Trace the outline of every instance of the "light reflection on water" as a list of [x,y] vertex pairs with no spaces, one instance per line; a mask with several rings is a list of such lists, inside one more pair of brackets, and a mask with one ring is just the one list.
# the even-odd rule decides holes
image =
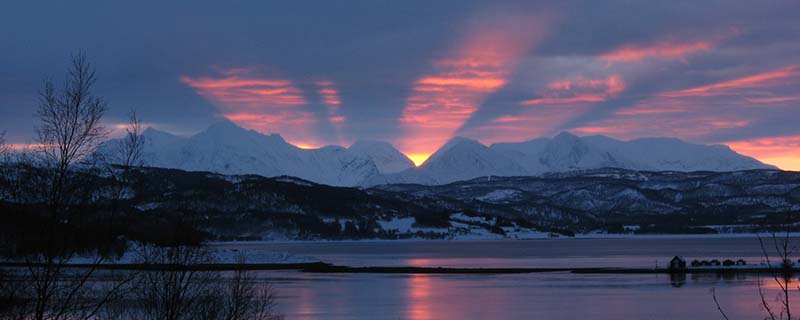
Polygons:
[[[333,264],[353,266],[404,266],[412,264],[416,266],[445,267],[645,267],[664,266],[675,254],[691,259],[734,259],[743,258],[752,264],[762,262],[761,248],[756,238],[636,238],[631,239],[562,239],[479,241],[381,241],[270,243],[229,244],[220,246],[228,248],[239,247],[253,248],[258,247],[278,251],[284,251],[297,255],[311,256]],[[796,244],[800,239],[794,237]]]
[[[710,292],[710,288],[716,288],[719,300],[730,317],[741,319],[761,319],[764,315],[759,304],[757,277],[752,275],[724,277],[713,274],[688,275],[683,279],[671,279],[669,275],[624,275],[553,273],[512,275],[412,275],[378,274],[311,274],[287,271],[283,272],[261,272],[261,276],[270,278],[278,292],[278,308],[289,319],[575,319],[714,319],[719,317]],[[778,293],[777,287],[769,283],[771,279],[763,278],[766,296],[771,299]],[[794,304],[800,304],[800,297],[793,295]]]
[[[758,276],[703,274],[672,276],[664,274],[574,274],[566,272],[530,274],[489,275],[330,274],[315,274],[289,271],[259,273],[259,277],[270,278],[278,292],[278,308],[290,319],[721,319],[709,291],[715,287],[720,304],[732,319],[764,319],[758,292]],[[690,259],[711,259],[744,258],[752,265],[761,261],[760,246],[754,238],[737,239],[619,239],[461,242],[370,242],[250,244],[297,254],[315,256],[325,261],[345,265],[491,267],[649,267],[659,264],[663,267],[672,255],[683,255]],[[761,277],[766,296],[772,302],[779,290],[770,277]],[[800,307],[800,294],[791,294],[794,304]]]

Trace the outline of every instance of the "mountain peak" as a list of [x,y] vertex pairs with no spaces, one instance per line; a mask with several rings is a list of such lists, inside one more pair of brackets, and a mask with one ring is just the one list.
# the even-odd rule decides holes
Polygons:
[[242,132],[253,131],[239,126],[232,122],[228,120],[224,120],[211,124],[204,132],[222,132],[226,133],[237,132]]
[[581,138],[571,133],[566,131],[562,131],[557,135],[553,137],[553,140],[558,140],[567,141],[578,140]]
[[372,148],[394,148],[393,145],[388,142],[376,140],[358,140],[352,144],[349,148],[349,149],[353,149]]
[[241,127],[229,121],[221,121],[190,137],[177,136],[152,128],[145,129],[147,164],[155,166],[236,174],[259,174],[267,176],[290,175],[325,184],[354,186],[372,183],[411,182],[431,184],[451,182],[485,176],[520,176],[608,167],[655,171],[731,171],[772,167],[743,156],[724,146],[711,146],[687,143],[673,138],[651,138],[622,141],[602,136],[588,136],[580,137],[568,132],[562,132],[553,137],[514,143],[496,143],[489,148],[476,140],[464,137],[454,137],[439,149],[422,165],[415,169],[412,161],[387,142],[368,140],[357,141],[348,148],[332,146],[309,150],[300,149],[286,142],[277,134],[267,135]]
[[348,150],[358,155],[364,156],[372,160],[378,168],[379,171],[384,174],[395,173],[414,167],[414,163],[410,159],[395,148],[392,144],[383,141],[369,140],[359,140],[351,145]]
[[487,147],[483,145],[483,144],[476,140],[467,137],[455,136],[448,141],[445,145],[440,148],[440,150],[444,149],[448,149],[457,146],[464,146]]
[[142,135],[147,136],[174,136],[173,134],[151,127],[147,127],[142,131]]

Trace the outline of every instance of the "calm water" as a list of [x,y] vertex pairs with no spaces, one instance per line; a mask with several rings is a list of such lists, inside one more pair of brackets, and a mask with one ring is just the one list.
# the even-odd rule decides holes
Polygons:
[[[672,278],[668,275],[582,275],[567,273],[551,273],[516,275],[402,275],[380,274],[312,274],[290,271],[259,273],[260,277],[271,281],[278,291],[279,310],[290,319],[721,319],[709,291],[716,287],[718,298],[730,317],[737,319],[762,319],[764,314],[760,307],[757,284],[759,278],[753,275],[728,277],[713,275],[692,275]],[[431,242],[348,242],[253,244],[236,246],[260,246],[296,254],[313,256],[335,264],[388,266],[396,265],[480,267],[525,266],[536,267],[563,266],[646,266],[663,265],[673,255],[680,254],[689,258],[744,258],[751,264],[761,262],[760,247],[756,238],[730,238],[683,239],[663,238],[659,239],[566,239],[523,241]],[[777,286],[764,277],[763,284],[770,298],[777,294]],[[795,304],[800,306],[800,294],[794,294]]]

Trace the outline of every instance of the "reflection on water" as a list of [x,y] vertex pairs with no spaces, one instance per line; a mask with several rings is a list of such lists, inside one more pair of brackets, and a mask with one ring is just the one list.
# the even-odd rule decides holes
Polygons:
[[[564,272],[530,274],[484,275],[326,274],[314,274],[290,271],[258,273],[260,277],[271,279],[278,292],[279,309],[290,319],[720,319],[710,291],[714,287],[721,306],[732,319],[762,319],[765,315],[761,307],[757,284],[760,279],[767,298],[772,302],[779,292],[779,287],[770,276],[735,274],[699,274],[679,275],[657,274],[575,274]],[[352,266],[383,265],[482,267],[626,267],[664,266],[673,255],[682,255],[689,259],[746,259],[751,265],[760,263],[761,248],[756,239],[622,239],[564,240],[534,241],[432,242],[369,242],[250,244],[302,255],[314,256],[328,262]],[[800,307],[800,294],[791,294],[792,303]],[[790,287],[797,287],[797,278],[793,278]]]
[[432,295],[432,280],[430,275],[415,274],[407,276],[407,291],[406,296],[408,299],[406,311],[409,319],[419,320],[424,319],[432,319],[434,314],[434,310],[432,310],[431,300],[435,299]]
[[[404,265],[441,267],[644,267],[665,266],[674,255],[681,255],[688,259],[744,259],[752,265],[763,261],[761,248],[756,238],[635,238],[631,239],[547,239],[519,241],[373,241],[304,243],[258,243],[225,245],[221,247],[258,247],[300,255],[312,256],[330,263],[352,266],[395,266]],[[798,237],[791,241],[799,242]]]
[[[260,277],[269,277],[279,292],[279,309],[290,319],[566,319],[713,319],[719,316],[710,293],[710,288],[715,288],[720,302],[730,317],[739,319],[763,318],[757,284],[759,277],[755,275],[740,275],[694,274],[676,278],[666,274],[650,275],[635,274],[629,275],[552,273],[516,275],[425,275],[363,274],[335,275],[288,272],[261,272]],[[762,277],[765,294],[770,299],[778,294],[778,286],[770,283],[772,278]],[[793,303],[800,305],[800,297],[792,295]]]

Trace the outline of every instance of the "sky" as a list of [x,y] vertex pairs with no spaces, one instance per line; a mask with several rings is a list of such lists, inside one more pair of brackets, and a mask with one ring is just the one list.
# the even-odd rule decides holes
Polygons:
[[788,170],[800,169],[800,1],[787,1],[414,1],[8,1],[0,3],[0,130],[15,147],[33,142],[38,92],[44,79],[62,80],[71,55],[83,51],[98,73],[94,93],[108,101],[107,127],[119,128],[133,108],[149,127],[187,136],[225,119],[263,133],[278,133],[289,142],[307,149],[332,144],[347,146],[357,140],[387,140],[418,164],[454,136],[465,136],[486,143],[523,141],[567,131],[580,135],[604,135],[625,140],[643,137],[676,137],[693,143],[726,144],[736,151]]

